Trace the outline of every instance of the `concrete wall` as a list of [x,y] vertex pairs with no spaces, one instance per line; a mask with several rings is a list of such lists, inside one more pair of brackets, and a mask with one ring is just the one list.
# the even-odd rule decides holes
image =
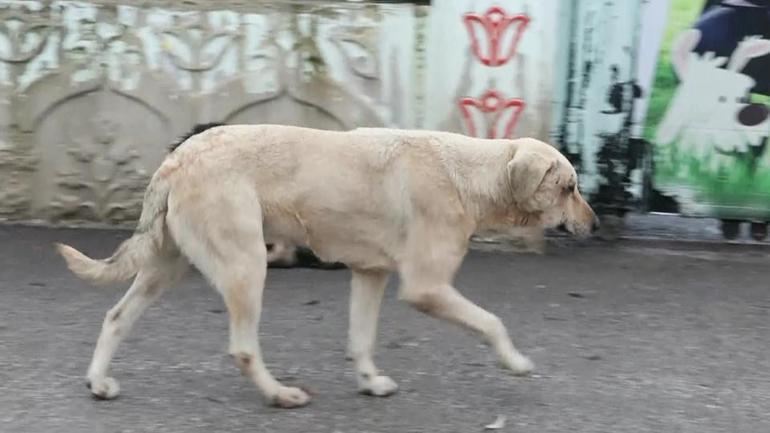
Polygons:
[[248,2],[143,2],[141,7],[128,6],[134,2],[58,2],[51,4],[0,1],[0,215],[7,218],[114,223],[129,222],[138,217],[144,185],[164,156],[169,143],[199,122],[218,121],[238,123],[285,123],[332,129],[346,129],[361,125],[377,126],[408,122],[400,116],[409,111],[414,40],[411,32],[381,30],[413,28],[415,11],[412,5],[301,4]]
[[210,122],[295,124],[328,129],[349,129],[358,126],[385,126],[447,130],[488,137],[535,136],[547,140],[553,127],[555,64],[564,1],[552,0],[497,2],[482,0],[435,1],[433,6],[355,2],[129,1],[50,2],[0,0],[0,218],[8,220],[37,220],[49,223],[82,223],[131,224],[140,212],[143,189],[173,140],[199,123]]

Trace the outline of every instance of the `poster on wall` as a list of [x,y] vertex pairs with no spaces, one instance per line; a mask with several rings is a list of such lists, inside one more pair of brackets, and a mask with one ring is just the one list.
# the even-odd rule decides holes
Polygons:
[[656,189],[676,200],[683,215],[766,221],[770,220],[770,150],[767,143],[770,127],[770,0],[671,0],[668,20],[659,53],[646,119],[644,134],[654,148],[653,184]]

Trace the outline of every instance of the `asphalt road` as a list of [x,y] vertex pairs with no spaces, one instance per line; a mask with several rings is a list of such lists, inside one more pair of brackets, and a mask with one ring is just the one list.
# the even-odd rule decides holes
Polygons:
[[348,271],[274,270],[269,273],[261,333],[264,355],[274,374],[288,383],[305,385],[317,393],[311,406],[289,411],[266,407],[252,384],[242,378],[226,354],[227,320],[221,298],[194,272],[146,313],[119,351],[111,372],[121,383],[122,395],[115,401],[91,400],[83,378],[104,313],[122,294],[126,287],[93,288],[75,279],[52,252],[51,241],[66,241],[94,255],[108,255],[126,232],[0,227],[0,432],[38,432],[477,432],[502,414],[507,420],[502,432],[623,432],[764,433],[770,431],[770,260],[767,250],[735,248],[711,250],[658,248],[654,243],[566,245],[552,249],[546,256],[472,252],[459,274],[457,284],[466,295],[502,317],[519,348],[537,363],[535,376],[516,379],[497,367],[494,356],[470,334],[418,314],[396,300],[394,284],[389,291],[383,310],[377,360],[381,368],[401,385],[400,393],[384,400],[356,394],[351,364],[344,359]]

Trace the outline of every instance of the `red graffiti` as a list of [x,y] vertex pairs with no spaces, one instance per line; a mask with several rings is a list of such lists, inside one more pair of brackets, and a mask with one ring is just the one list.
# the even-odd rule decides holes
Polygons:
[[[519,42],[532,18],[525,14],[508,15],[503,8],[494,5],[483,14],[469,13],[464,14],[463,19],[471,40],[472,50],[474,54],[483,64],[494,67],[504,65],[515,55]],[[480,26],[486,35],[489,45],[486,50],[482,49],[476,29]],[[513,29],[509,46],[505,53],[501,52],[503,45],[508,39],[504,39],[510,27]]]
[[462,98],[458,103],[462,116],[465,121],[468,134],[475,137],[478,136],[476,127],[471,110],[475,109],[481,112],[484,117],[492,121],[487,121],[487,138],[497,138],[498,125],[503,116],[510,113],[510,117],[505,124],[503,135],[498,138],[511,138],[521,112],[525,109],[526,105],[525,101],[517,98],[505,99],[498,90],[490,89],[485,92],[480,98],[476,99],[468,97]]

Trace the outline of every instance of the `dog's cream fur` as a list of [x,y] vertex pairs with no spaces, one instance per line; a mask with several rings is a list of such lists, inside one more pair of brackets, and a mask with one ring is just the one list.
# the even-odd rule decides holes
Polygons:
[[504,230],[514,226],[551,227],[563,224],[574,234],[587,235],[596,224],[596,216],[577,191],[575,171],[565,157],[548,144],[532,139],[504,140],[477,139],[451,133],[374,129],[337,132],[276,125],[232,125],[213,128],[191,138],[166,158],[149,183],[137,231],[107,260],[93,260],[65,244],[58,247],[73,273],[98,284],[135,278],[124,298],[107,313],[88,374],[91,392],[102,399],[118,395],[118,383],[107,375],[112,355],[139,315],[183,274],[189,263],[194,264],[223,296],[230,315],[230,352],[241,371],[251,378],[269,401],[283,407],[302,406],[310,400],[305,391],[280,384],[265,367],[257,341],[266,269],[266,242],[309,246],[323,260],[344,262],[352,271],[350,310],[349,350],[355,362],[359,391],[380,396],[389,395],[398,388],[394,381],[378,372],[373,360],[378,311],[390,272],[401,274],[400,298],[425,313],[474,330],[495,349],[505,367],[517,374],[527,374],[534,365],[515,349],[500,319],[463,297],[451,284],[473,233],[483,230]]

